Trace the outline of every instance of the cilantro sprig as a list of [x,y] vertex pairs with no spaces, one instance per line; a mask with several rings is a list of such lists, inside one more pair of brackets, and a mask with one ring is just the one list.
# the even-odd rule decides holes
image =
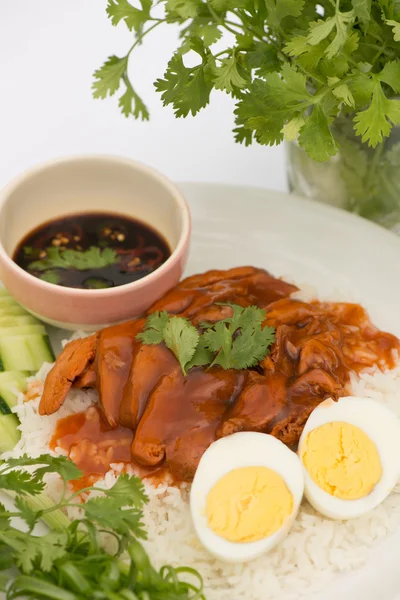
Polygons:
[[[125,57],[112,56],[94,75],[93,93],[98,99],[113,95],[123,88],[119,102],[123,115],[149,119],[148,110],[134,89],[128,73],[128,64],[132,52],[150,32],[162,25],[172,24],[180,27],[181,44],[169,61],[165,74],[154,83],[164,104],[172,107],[177,117],[193,116],[209,104],[212,89],[221,90],[235,99],[236,127],[234,131],[236,141],[249,145],[253,140],[266,145],[278,144],[284,140],[297,140],[312,158],[318,161],[327,160],[338,152],[340,141],[333,136],[330,125],[342,113],[352,118],[355,134],[373,148],[390,134],[392,127],[400,123],[400,100],[396,97],[400,92],[400,3],[396,0],[262,0],[176,0],[141,0],[139,8],[133,7],[128,0],[108,0],[107,13],[113,25],[123,23],[137,37]],[[185,54],[191,50],[198,62],[190,66],[185,65]]]
[[[152,566],[148,556],[139,540],[147,538],[142,521],[144,504],[148,501],[141,480],[135,476],[121,475],[112,488],[106,490],[90,487],[67,496],[67,483],[83,475],[68,458],[42,455],[35,459],[25,456],[0,463],[0,489],[14,497],[15,509],[8,510],[0,503],[0,590],[5,592],[8,599],[31,597],[37,600],[81,600],[85,598],[95,598],[99,600],[146,600],[204,600],[201,577],[194,569],[184,567],[174,568],[167,566],[158,571]],[[42,493],[45,488],[44,477],[46,473],[58,473],[63,483],[64,490],[59,503],[54,503]],[[83,518],[70,522],[63,509],[75,504],[80,494],[94,491],[96,496],[78,504]],[[44,535],[38,536],[33,529],[41,519],[53,529]],[[115,542],[113,553],[109,553],[101,546],[105,533]],[[13,526],[15,516],[26,522],[26,530],[22,531]],[[191,578],[190,582],[183,581],[181,576]]]
[[32,271],[45,271],[57,268],[65,269],[72,268],[79,270],[85,270],[105,267],[114,264],[118,261],[118,256],[115,250],[111,248],[107,248],[101,249],[95,246],[92,246],[84,251],[69,249],[61,249],[58,247],[50,247],[46,248],[46,257],[42,259],[36,260],[29,263],[28,269]]
[[137,339],[148,345],[164,343],[174,354],[182,368],[182,372],[186,375],[189,369],[195,366],[210,366],[218,365],[225,369],[244,369],[255,366],[268,355],[269,349],[275,338],[275,330],[271,327],[263,327],[266,315],[265,310],[252,306],[244,308],[233,304],[225,304],[232,308],[232,316],[214,323],[204,322],[200,324],[203,333],[199,332],[195,326],[186,318],[169,315],[166,311],[156,312],[149,316],[146,321],[143,332],[137,335]]

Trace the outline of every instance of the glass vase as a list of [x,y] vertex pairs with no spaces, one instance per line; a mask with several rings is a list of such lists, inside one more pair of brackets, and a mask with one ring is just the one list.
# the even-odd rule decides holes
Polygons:
[[400,127],[393,127],[391,135],[374,149],[362,143],[361,139],[355,135],[352,120],[345,116],[340,116],[332,126],[332,133],[340,147],[339,153],[328,161],[320,163],[313,161],[295,141],[286,145],[287,157],[287,173],[290,190],[307,198],[333,205],[355,213],[372,220],[390,229],[400,235]]

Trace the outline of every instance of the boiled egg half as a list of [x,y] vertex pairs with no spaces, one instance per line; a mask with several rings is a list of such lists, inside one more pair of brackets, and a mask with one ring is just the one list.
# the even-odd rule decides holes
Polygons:
[[400,421],[392,412],[383,405],[371,399],[356,397],[343,397],[336,402],[330,399],[323,402],[311,413],[301,436],[298,448],[298,454],[304,468],[305,486],[305,496],[313,507],[322,514],[333,519],[349,519],[358,517],[372,510],[386,498],[397,483],[400,473]]
[[228,562],[243,562],[251,560],[268,551],[281,541],[288,532],[298,512],[303,495],[304,483],[302,466],[295,453],[278,440],[268,434],[249,432],[241,432],[220,439],[213,443],[202,456],[193,481],[190,498],[190,507],[195,530],[201,542],[208,551],[221,560]]

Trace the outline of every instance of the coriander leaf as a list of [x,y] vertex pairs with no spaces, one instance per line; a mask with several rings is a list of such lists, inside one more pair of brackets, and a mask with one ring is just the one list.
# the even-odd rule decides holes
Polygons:
[[336,15],[325,20],[320,20],[315,23],[310,23],[310,32],[307,39],[309,44],[316,45],[326,38],[336,29],[336,33],[333,39],[325,51],[328,59],[331,59],[338,54],[344,45],[348,38],[348,29],[349,25],[354,19],[354,13],[352,12],[342,13],[337,10]]
[[21,519],[25,521],[29,528],[31,531],[35,526],[39,518],[38,513],[32,509],[29,503],[21,496],[17,496],[14,501],[16,508],[19,510]]
[[266,5],[269,19],[273,26],[279,28],[282,20],[289,16],[294,17],[298,17],[301,15],[304,5],[304,0],[265,0]]
[[297,57],[303,54],[308,51],[310,47],[308,41],[308,36],[295,36],[288,41],[283,49],[285,53],[291,56]]
[[91,246],[87,251],[81,251],[69,249],[63,250],[57,247],[50,247],[46,248],[47,257],[43,259],[31,262],[28,266],[29,271],[44,271],[48,269],[61,268],[63,269],[74,268],[78,270],[85,270],[105,267],[114,264],[118,261],[118,256],[115,250],[111,248],[105,248],[102,250],[98,247]]
[[316,104],[313,108],[311,115],[306,119],[304,124],[301,128],[298,140],[300,146],[306,150],[310,157],[317,161],[324,161],[335,155],[337,147],[329,127],[328,119],[320,105]]
[[108,58],[101,68],[95,71],[93,76],[95,80],[92,87],[93,91],[93,96],[96,98],[106,98],[108,94],[111,96],[119,89],[122,78],[127,68],[127,63],[128,57],[119,58],[114,55]]
[[[229,306],[232,306],[234,311],[231,320],[232,328],[236,330],[240,328],[255,328],[260,327],[265,320],[266,316],[266,312],[264,309],[253,306],[249,306],[244,308],[237,305],[230,304]],[[226,321],[230,321],[227,318]]]
[[150,115],[147,108],[139,96],[135,91],[129,81],[125,76],[124,81],[126,85],[126,90],[124,94],[120,97],[119,102],[119,107],[121,108],[121,112],[127,117],[133,115],[136,119],[140,119],[144,121],[149,120]]
[[341,13],[337,13],[335,18],[336,26],[336,34],[333,40],[326,50],[326,54],[328,59],[330,59],[337,55],[342,49],[348,38],[348,25],[353,16],[353,12],[345,13]]
[[25,471],[17,469],[9,472],[0,474],[0,489],[7,490],[20,494],[25,494],[36,495],[40,493],[44,490],[45,484],[36,478],[35,474],[31,474]]
[[325,20],[319,20],[315,23],[310,23],[310,32],[307,38],[307,42],[311,45],[316,45],[328,37],[335,27],[336,23],[335,17],[330,17]]
[[282,133],[285,140],[289,142],[297,140],[301,127],[305,124],[305,120],[303,116],[297,116],[292,119],[287,123],[283,126]]
[[387,63],[378,75],[380,81],[382,81],[391,87],[396,93],[400,93],[400,61],[392,61]]
[[192,68],[185,67],[181,54],[177,52],[168,64],[167,69],[164,75],[164,79],[158,79],[155,83],[156,90],[161,93],[161,98],[164,105],[172,104],[174,108],[176,117],[186,117],[190,112],[193,116],[208,104],[211,90],[213,86],[213,65],[209,54],[207,54],[204,44],[200,38],[194,37],[189,40],[190,48],[198,53],[203,51],[201,64]]
[[[12,579],[11,575],[6,575],[2,573],[0,575],[0,591],[4,592],[8,592],[9,585],[12,580]],[[13,561],[11,557],[10,560],[10,564],[8,568],[12,568],[13,564]]]
[[243,369],[255,366],[267,356],[269,346],[274,342],[275,336],[275,331],[272,327],[259,328],[251,328],[243,329],[240,335],[236,337],[232,344],[231,363],[233,368],[239,368]]
[[204,366],[209,365],[213,362],[214,355],[206,345],[206,341],[203,334],[201,335],[197,346],[194,354],[190,361],[185,365],[186,373],[192,368],[198,366]]
[[172,16],[177,16],[184,20],[191,18],[196,17],[198,10],[202,3],[197,0],[166,0],[165,6],[166,12]]
[[166,345],[174,354],[181,366],[183,373],[186,374],[186,370],[185,365],[192,359],[199,341],[199,334],[196,328],[186,319],[179,317],[171,317],[168,322],[164,330],[164,340]]
[[1,502],[0,505],[0,531],[8,529],[10,525],[10,519],[9,512]]
[[268,44],[265,42],[256,42],[247,53],[247,61],[248,65],[251,69],[255,69],[257,76],[262,77],[269,73],[280,70],[281,63],[278,57],[277,49],[272,44]]
[[266,100],[269,105],[280,108],[284,106],[288,108],[299,103],[303,103],[310,100],[311,96],[306,87],[307,83],[306,76],[301,73],[294,67],[287,64],[283,64],[281,74],[281,78],[277,72],[266,76],[266,80],[268,84],[268,88],[266,92]]
[[140,10],[131,5],[127,0],[108,0],[107,13],[113,25],[115,26],[122,20],[124,21],[130,31],[135,30],[136,33],[141,33],[143,26],[150,18],[150,11],[152,4],[151,0],[140,0],[142,10]]
[[40,275],[40,279],[49,283],[55,284],[59,284],[61,280],[61,276],[55,271],[51,270],[47,270],[49,271],[46,271]]
[[211,6],[218,12],[225,12],[229,10],[236,10],[245,7],[246,3],[246,0],[210,0]]
[[220,90],[224,90],[229,93],[233,90],[234,87],[241,88],[246,84],[246,80],[239,74],[237,66],[237,57],[233,54],[232,56],[222,59],[219,67],[214,70],[214,87]]
[[186,28],[182,34],[184,35],[189,34],[188,43],[189,43],[188,50],[190,49],[190,36],[195,35],[203,40],[205,46],[209,47],[216,42],[222,37],[222,32],[218,25],[211,23],[202,23],[199,19],[192,22],[190,26]]
[[57,532],[53,531],[42,536],[37,536],[12,529],[9,531],[0,531],[0,540],[9,547],[13,549],[16,565],[25,573],[30,573],[37,567],[46,572],[50,571],[55,561],[63,557],[66,553],[66,549],[68,542],[68,532]]
[[283,138],[282,130],[286,121],[291,119],[303,112],[313,99],[311,95],[306,88],[307,78],[295,68],[285,64],[282,68],[282,75],[275,73],[266,75],[264,80],[256,79],[250,88],[250,92],[243,95],[239,101],[235,112],[237,125],[242,126],[246,129],[254,130],[254,135],[259,143],[270,145],[280,143]]
[[394,20],[386,20],[387,26],[388,24],[391,28],[392,26],[394,37],[394,41],[399,42],[400,42],[400,22],[398,22]]
[[250,129],[254,130],[254,136],[259,143],[265,145],[278,145],[283,139],[282,131],[284,126],[284,118],[282,114],[275,114],[271,110],[270,115],[266,116],[252,117],[248,119],[247,124]]
[[369,22],[371,17],[371,0],[352,0],[353,9],[356,16],[365,24]]
[[[63,480],[67,482],[80,478],[83,474],[78,468],[73,461],[64,456],[52,456],[48,454],[43,454],[36,458],[32,458],[25,454],[20,457],[7,459],[7,466],[11,468],[19,466],[34,466],[38,467],[34,473],[30,476],[35,477],[37,480],[42,479],[45,474],[51,472],[58,473]],[[25,471],[11,471],[11,473],[19,473],[28,474]],[[0,475],[0,490],[2,486],[2,475]],[[16,493],[20,493],[20,490],[16,489]]]
[[231,368],[232,331],[228,327],[226,323],[222,321],[215,324],[214,329],[209,329],[203,334],[205,345],[213,352],[217,353],[211,365],[220,365],[223,369],[227,369]]
[[332,91],[333,95],[342,101],[349,106],[354,107],[355,105],[355,101],[353,96],[348,86],[348,85],[343,83],[334,87]]
[[148,502],[148,498],[146,494],[142,480],[138,477],[125,474],[121,474],[118,478],[115,484],[109,489],[104,491],[105,495],[120,502],[121,507],[124,506],[134,506],[139,509],[143,507],[144,504]]
[[400,101],[387,99],[378,80],[375,79],[371,105],[365,110],[358,112],[354,119],[356,134],[362,137],[362,142],[367,142],[371,147],[375,147],[383,141],[383,137],[387,137],[392,129],[392,124],[398,124],[400,121]]
[[139,538],[146,539],[146,535],[143,524],[141,520],[143,512],[134,508],[128,509],[122,509],[118,498],[117,502],[112,503],[109,498],[99,497],[89,499],[82,507],[85,513],[86,518],[90,521],[95,521],[101,527],[115,532],[121,535],[127,535],[132,534]]
[[355,74],[353,71],[353,75],[348,85],[351,90],[353,96],[358,107],[363,107],[369,104],[371,100],[372,94],[374,90],[374,82],[368,73],[363,73]]
[[165,311],[160,312],[156,312],[152,314],[146,319],[144,331],[138,334],[135,338],[147,345],[158,344],[162,343],[164,336],[164,331],[169,319],[169,314]]

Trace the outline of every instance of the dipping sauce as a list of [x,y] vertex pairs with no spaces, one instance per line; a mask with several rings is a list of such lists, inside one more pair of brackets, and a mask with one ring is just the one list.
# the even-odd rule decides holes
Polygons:
[[171,250],[162,235],[146,224],[125,216],[109,213],[88,213],[84,214],[71,215],[45,223],[30,232],[20,243],[14,253],[13,260],[28,273],[47,282],[68,287],[86,289],[98,289],[115,287],[136,281],[151,273],[164,263],[171,254]]

